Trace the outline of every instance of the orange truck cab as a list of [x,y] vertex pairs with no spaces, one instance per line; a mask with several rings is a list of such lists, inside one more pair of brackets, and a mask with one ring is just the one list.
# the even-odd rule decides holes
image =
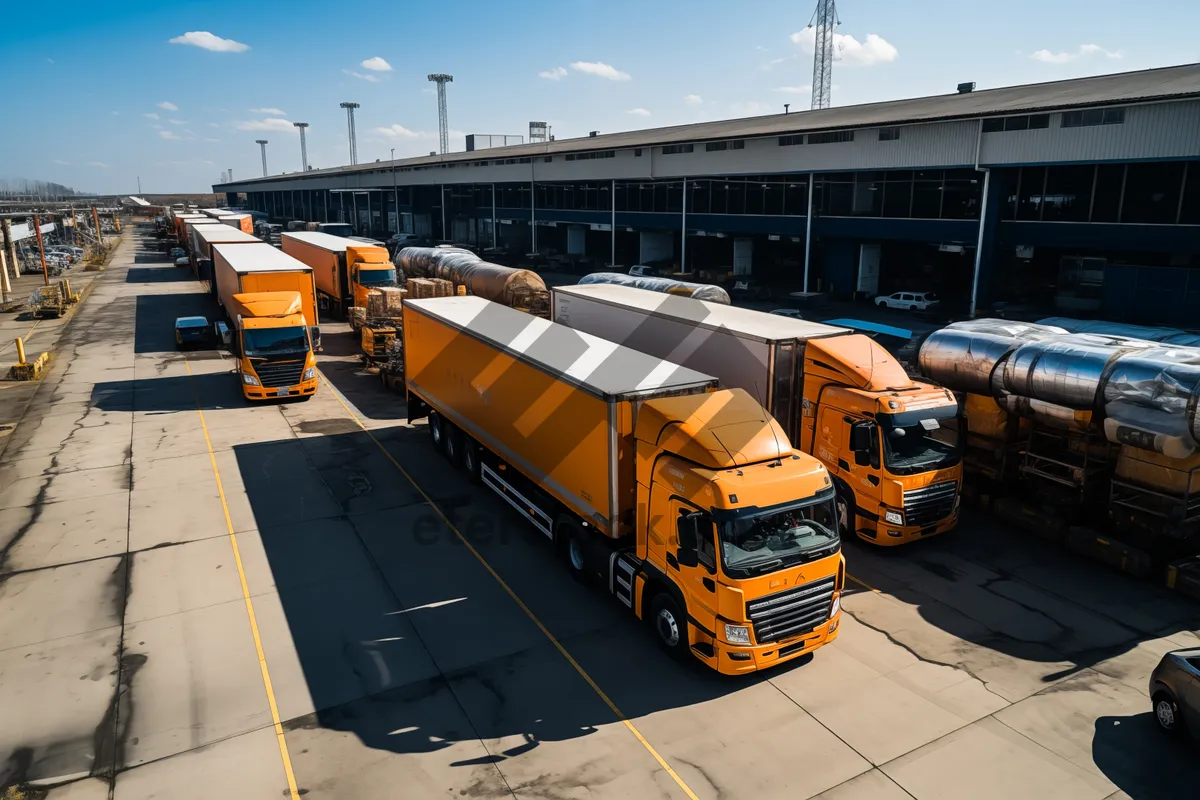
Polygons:
[[957,526],[962,471],[958,445],[945,442],[941,421],[958,416],[957,401],[948,390],[912,379],[886,350],[868,337],[843,328],[736,307],[611,284],[554,287],[550,315],[557,322],[715,376],[724,387],[744,389],[775,417],[799,450],[817,457],[827,468],[836,487],[838,519],[842,532],[881,545],[895,545],[947,531]]
[[718,389],[713,377],[472,295],[404,302],[405,377],[409,420],[426,418],[433,446],[475,482],[485,485],[552,542],[568,569],[581,579],[603,587],[636,616],[648,622],[662,646],[674,655],[696,658],[723,674],[748,673],[794,659],[820,647],[837,637],[845,570],[837,528],[834,485],[824,464],[792,447],[785,432],[748,392]]
[[330,309],[335,316],[346,316],[350,307],[367,307],[367,293],[374,289],[398,286],[398,272],[384,247],[368,244],[318,231],[295,231],[281,234],[282,251],[310,266],[314,274],[320,310]]
[[292,397],[306,399],[316,393],[317,384],[316,364],[309,327],[302,311],[303,305],[300,293],[284,291],[240,294],[233,295],[229,310],[234,323],[230,348],[237,360],[237,370],[244,395],[248,400],[257,400]]

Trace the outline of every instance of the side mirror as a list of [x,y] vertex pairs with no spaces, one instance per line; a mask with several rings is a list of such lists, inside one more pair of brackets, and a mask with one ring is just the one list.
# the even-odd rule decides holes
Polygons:
[[871,447],[871,423],[865,422],[860,422],[853,425],[850,432],[850,448],[855,452],[869,452]]
[[696,566],[698,562],[698,553],[699,537],[697,525],[703,514],[695,512],[679,516],[677,527],[679,542],[679,547],[676,557],[680,564],[684,566]]

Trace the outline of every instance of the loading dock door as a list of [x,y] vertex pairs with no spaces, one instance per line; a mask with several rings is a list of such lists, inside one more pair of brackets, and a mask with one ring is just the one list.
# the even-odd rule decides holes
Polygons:
[[588,229],[578,226],[572,226],[567,229],[567,254],[572,255],[582,255],[585,253],[586,231]]
[[879,291],[879,282],[881,255],[881,246],[877,244],[862,244],[860,248],[858,272],[856,291],[861,294],[872,296],[877,295]]
[[752,271],[753,251],[753,238],[738,238],[734,240],[733,257],[733,271],[735,275],[750,275]]

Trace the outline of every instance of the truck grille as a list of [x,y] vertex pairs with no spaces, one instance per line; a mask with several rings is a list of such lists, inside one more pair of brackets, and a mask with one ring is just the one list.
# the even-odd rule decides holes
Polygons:
[[830,576],[747,603],[746,612],[754,628],[756,641],[760,644],[778,641],[798,634],[807,633],[827,621],[837,578]]
[[300,383],[305,361],[280,361],[278,362],[260,362],[253,365],[263,388],[286,387]]
[[909,526],[923,526],[936,523],[950,516],[953,511],[957,493],[957,482],[947,481],[921,488],[904,492],[905,524]]

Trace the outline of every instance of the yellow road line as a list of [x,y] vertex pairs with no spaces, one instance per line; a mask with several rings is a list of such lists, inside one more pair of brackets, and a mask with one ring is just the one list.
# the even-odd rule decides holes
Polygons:
[[339,402],[353,421],[366,433],[391,463],[410,483],[461,542],[551,643],[657,762],[671,777],[690,800],[699,800],[695,794],[681,777],[646,739],[637,728],[623,713],[524,602],[459,530],[434,501],[416,482],[357,416],[342,397],[322,374],[322,384]]
[[189,362],[185,359],[185,366],[196,402],[198,413],[218,491],[231,544],[247,612],[274,727],[289,788],[291,800],[301,800],[282,727],[277,705],[259,631],[237,539],[231,519],[218,467],[196,387],[193,381]]
[[847,571],[847,577],[851,580],[855,582],[874,593],[878,594],[882,594],[882,592],[859,578],[850,574]]

